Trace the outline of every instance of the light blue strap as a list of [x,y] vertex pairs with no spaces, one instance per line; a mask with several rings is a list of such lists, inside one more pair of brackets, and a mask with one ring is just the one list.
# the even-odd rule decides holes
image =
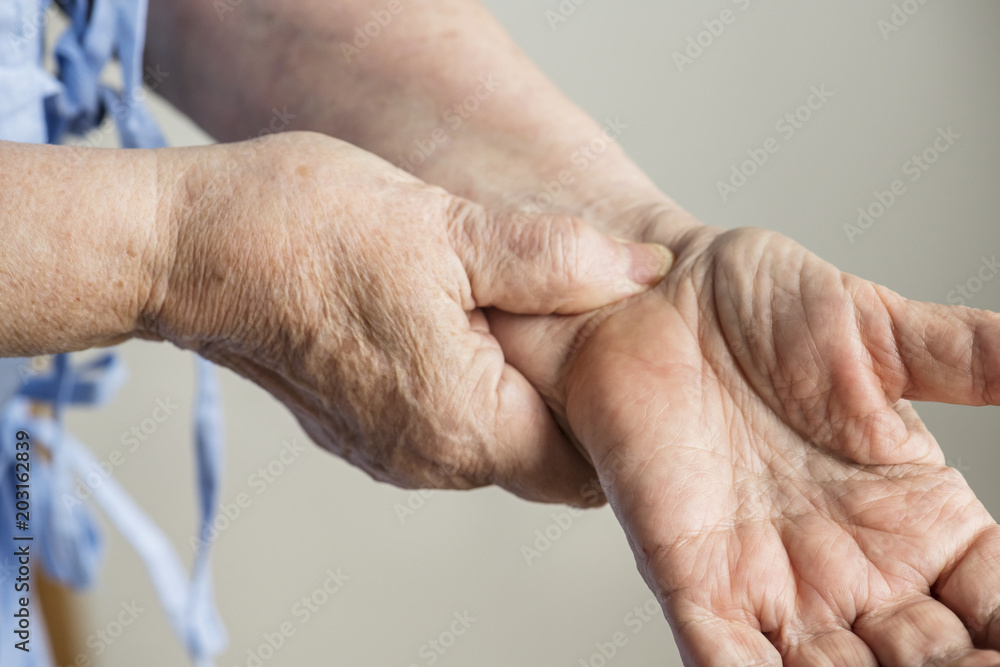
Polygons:
[[[62,88],[59,94],[48,99],[46,107],[50,141],[58,143],[67,132],[82,135],[100,124],[109,113],[113,117],[121,139],[122,146],[128,148],[153,148],[165,146],[165,140],[144,103],[142,68],[147,12],[147,0],[67,0],[65,8],[72,21],[72,26],[58,41],[55,51]],[[116,91],[100,81],[101,73],[114,54],[118,56],[122,67],[123,91]]]
[[44,29],[43,8],[41,0],[1,0],[0,5],[0,140],[43,143],[47,140],[48,134],[44,111],[44,99],[59,92],[59,83],[41,66],[41,35]]
[[[24,406],[28,399],[52,404],[54,419],[31,419],[32,427],[40,430],[38,437],[48,448],[51,459],[45,474],[39,478],[38,499],[44,521],[40,525],[41,552],[47,573],[53,578],[76,588],[88,586],[97,578],[103,556],[103,543],[98,526],[74,491],[74,470],[64,450],[64,443],[73,437],[63,428],[62,418],[66,405],[97,407],[110,400],[127,378],[124,365],[114,353],[106,353],[76,368],[71,365],[68,355],[58,355],[54,358],[52,371],[46,376],[26,383],[20,395]],[[26,423],[27,414],[15,413],[20,421]]]
[[[201,611],[205,606],[197,586],[189,584],[187,572],[181,559],[165,535],[111,476],[106,476],[100,483],[93,486],[93,497],[109,520],[116,526],[142,560],[172,627],[192,655],[205,665],[204,659],[223,650],[225,636],[217,617],[214,626],[206,623],[207,614]],[[100,464],[84,445],[71,435],[62,431],[58,423],[51,420],[34,418],[27,414],[27,402],[19,399],[15,405],[12,423],[27,431],[40,442],[60,442],[61,456],[71,474],[81,478],[100,471]],[[96,560],[100,542],[87,540],[76,544],[77,550],[87,561]],[[61,503],[78,504],[71,495],[61,494],[49,496],[57,505]],[[202,553],[203,565],[192,581],[207,577],[207,559]],[[87,579],[68,582],[78,586],[90,584],[96,569],[86,573]],[[210,612],[215,609],[209,604]]]
[[[180,557],[162,532],[111,476],[102,474],[99,463],[79,441],[64,430],[60,420],[31,416],[29,398],[21,395],[9,402],[0,419],[0,519],[7,528],[14,525],[13,501],[15,490],[13,474],[15,433],[25,429],[34,443],[45,443],[51,453],[51,463],[45,464],[34,451],[31,464],[32,529],[35,567],[44,561],[47,574],[74,587],[88,586],[96,580],[103,551],[103,541],[92,517],[74,493],[74,479],[100,474],[100,483],[91,486],[93,498],[142,559],[173,629],[197,666],[212,665],[211,657],[225,649],[226,634],[213,601],[208,553],[210,527],[218,501],[223,453],[220,395],[214,369],[207,361],[197,357],[200,388],[195,417],[198,472],[200,540],[190,581]],[[109,398],[125,377],[117,360],[111,362],[109,354],[75,368],[64,354],[57,356],[50,376],[27,383],[34,388],[31,400],[49,399],[61,414],[66,404],[92,405],[94,397]],[[5,613],[0,628],[6,626],[16,602],[0,594],[0,608]],[[44,665],[48,662],[27,662],[10,664]],[[53,393],[45,397],[39,390],[44,387]],[[95,375],[96,368],[105,374]]]
[[[0,29],[9,29],[11,49],[0,45],[0,139],[59,142],[66,133],[84,134],[113,116],[124,147],[157,148],[166,143],[143,102],[142,61],[147,13],[147,0],[66,0],[62,4],[73,24],[55,46],[60,81],[56,82],[40,66],[42,13],[49,0],[0,0]],[[73,586],[86,586],[97,578],[104,543],[92,516],[74,494],[74,477],[90,475],[98,464],[83,446],[62,429],[61,417],[66,405],[98,405],[110,399],[125,378],[124,366],[113,353],[74,367],[66,356],[56,356],[53,371],[44,377],[28,377],[0,415],[0,537],[6,539],[14,520],[13,493],[14,433],[23,427],[50,448],[51,460],[48,464],[35,457],[32,468],[33,532],[40,537],[36,555],[53,577]],[[195,439],[198,469],[200,539],[190,581],[177,554],[156,526],[109,476],[95,487],[93,497],[143,559],[173,628],[198,666],[211,665],[211,657],[224,649],[226,636],[213,599],[209,561],[210,528],[218,503],[223,461],[222,410],[213,366],[197,357],[199,392],[195,408]],[[36,608],[32,653],[10,652],[10,642],[0,642],[0,666],[37,667],[51,664],[44,647],[44,631]],[[16,601],[9,586],[0,591],[0,635],[8,637]],[[120,93],[99,82],[104,66],[116,55],[122,63],[123,89]],[[34,418],[28,411],[29,400],[51,402],[56,420]],[[0,409],[12,390],[0,381]],[[44,97],[45,137],[40,130]],[[4,577],[4,560],[0,555],[0,580]]]
[[[115,395],[127,379],[127,371],[125,365],[117,354],[106,353],[83,364],[73,371],[73,383],[67,383],[66,391],[70,392],[63,402],[79,405],[103,405]],[[19,392],[22,397],[38,400],[51,400],[51,397],[59,395],[60,387],[67,377],[65,373],[57,373],[45,377],[28,379],[23,385]],[[58,355],[55,360],[57,367],[64,367],[67,362],[65,355]]]
[[19,392],[23,381],[29,377],[32,371],[30,359],[22,358],[0,358],[0,408],[4,405]]
[[[24,576],[15,548],[26,544],[29,552],[27,565],[36,573],[39,566],[41,548],[38,529],[45,508],[38,506],[46,487],[44,482],[45,472],[41,467],[31,466],[29,523],[30,531],[18,531],[15,526],[16,508],[15,447],[18,428],[11,414],[23,400],[15,397],[0,414],[0,546],[0,630],[0,664],[4,667],[37,667],[51,664],[41,611],[37,603],[37,580],[29,575],[26,582],[17,579]],[[28,608],[29,630],[27,651],[18,650],[17,645],[22,639],[15,634],[19,629],[20,617],[14,615],[22,613],[21,597],[29,602]],[[27,541],[15,541],[14,537],[31,539]],[[12,369],[6,367],[5,372],[11,373]],[[22,588],[25,583],[29,589]]]
[[221,395],[216,369],[211,363],[200,357],[196,357],[199,391],[195,404],[195,433],[200,515],[200,536],[194,561],[187,617],[194,635],[188,638],[190,655],[201,658],[202,664],[209,664],[205,658],[222,652],[226,645],[226,632],[214,600],[210,563],[210,548],[214,538],[212,524],[220,504],[221,485],[224,463],[224,425]]

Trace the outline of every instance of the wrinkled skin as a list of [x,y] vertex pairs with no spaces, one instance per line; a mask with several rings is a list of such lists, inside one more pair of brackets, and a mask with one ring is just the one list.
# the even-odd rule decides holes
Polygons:
[[422,182],[370,154],[323,135],[298,132],[245,143],[162,153],[164,219],[175,227],[169,269],[157,283],[144,314],[144,336],[171,340],[255,381],[285,403],[314,441],[380,479],[405,487],[467,488],[494,483],[530,499],[587,504],[579,489],[592,475],[592,469],[560,432],[537,392],[505,360],[495,340],[486,333],[481,306],[496,306],[520,313],[579,313],[648,289],[669,269],[670,254],[661,246],[620,244],[576,219],[546,216],[531,222],[494,214]]
[[981,405],[995,403],[1000,357],[1000,317],[991,313],[908,301],[884,288],[843,273],[779,234],[758,230],[722,231],[663,219],[635,227],[677,252],[676,266],[656,290],[587,317],[522,318],[492,312],[490,322],[511,363],[537,385],[590,458],[635,553],[641,573],[660,600],[687,665],[1000,665],[1000,650],[1000,530],[957,471],[945,466],[942,451],[907,401],[916,399]]
[[[527,208],[523,201],[550,197],[552,212],[585,217],[603,230],[631,238],[661,239],[681,255],[678,266],[657,292],[591,317],[517,321],[491,314],[491,324],[511,360],[541,387],[554,411],[593,459],[652,588],[659,592],[688,664],[746,665],[765,663],[863,665],[876,654],[884,664],[916,665],[964,658],[972,633],[979,644],[996,646],[1000,632],[987,630],[998,601],[996,528],[956,472],[943,468],[941,452],[901,398],[994,404],[996,317],[964,310],[914,306],[820,262],[786,239],[760,232],[721,233],[702,228],[674,206],[616,146],[577,172],[571,156],[600,136],[601,129],[553,87],[474,0],[416,3],[356,60],[346,61],[337,44],[384,6],[381,0],[281,3],[249,2],[224,22],[201,0],[153,1],[152,60],[177,73],[160,89],[220,139],[242,138],[268,120],[275,99],[296,110],[295,127],[327,132],[396,162],[442,123],[442,114],[470,95],[485,72],[504,84],[415,171],[422,179],[491,208]],[[663,159],[682,166],[685,156],[668,143],[660,147]],[[553,198],[551,186],[564,169],[576,179]],[[702,101],[671,94],[671,104],[699,105]]]

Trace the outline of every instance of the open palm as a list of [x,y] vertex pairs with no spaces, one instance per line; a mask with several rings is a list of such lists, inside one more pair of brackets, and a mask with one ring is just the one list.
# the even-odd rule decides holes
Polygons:
[[780,235],[758,230],[721,231],[696,226],[663,239],[678,253],[675,268],[658,290],[586,319],[492,316],[491,323],[511,362],[542,390],[596,466],[603,487],[627,533],[641,572],[660,600],[687,663],[697,665],[1000,665],[1000,653],[972,647],[1000,649],[1000,530],[958,472],[945,466],[942,452],[906,399],[989,404],[1000,375],[1000,318],[992,313],[917,303],[836,269]]

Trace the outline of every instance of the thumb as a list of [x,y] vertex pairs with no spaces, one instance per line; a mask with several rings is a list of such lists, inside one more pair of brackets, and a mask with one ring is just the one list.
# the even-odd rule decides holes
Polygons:
[[472,213],[467,212],[452,223],[452,242],[468,275],[476,305],[480,307],[496,307],[513,313],[536,314],[571,314],[589,311],[645,291],[655,285],[666,275],[673,263],[673,254],[662,245],[619,242],[601,233],[580,219],[564,216],[541,215],[531,219],[519,213],[484,212],[477,207]]

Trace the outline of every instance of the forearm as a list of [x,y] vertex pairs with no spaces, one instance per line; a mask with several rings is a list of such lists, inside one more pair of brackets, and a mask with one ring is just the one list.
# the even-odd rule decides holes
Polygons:
[[[276,109],[294,116],[287,129],[307,129],[327,133],[369,150],[431,182],[486,205],[545,210],[584,216],[621,235],[632,234],[627,222],[614,224],[624,209],[646,205],[672,211],[673,206],[613,142],[608,142],[603,127],[570,102],[519,50],[495,20],[477,3],[470,0],[400,1],[390,13],[388,0],[353,0],[333,3],[316,0],[291,0],[281,3],[245,0],[220,16],[214,4],[196,0],[153,0],[146,58],[170,72],[160,91],[219,140],[242,139],[268,129]],[[380,17],[385,24],[368,42],[357,39],[357,30]]]
[[140,318],[153,292],[155,276],[162,274],[164,235],[158,183],[158,158],[155,152],[81,149],[0,142],[0,285],[0,356],[21,356],[72,351],[119,342],[136,333]]

